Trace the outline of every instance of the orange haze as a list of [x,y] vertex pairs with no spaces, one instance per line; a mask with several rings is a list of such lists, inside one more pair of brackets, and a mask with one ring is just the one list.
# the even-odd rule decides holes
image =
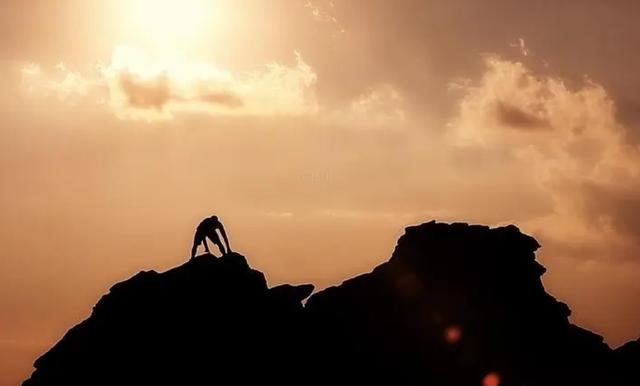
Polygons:
[[432,219],[496,224],[515,223],[543,243],[538,257],[548,269],[544,282],[551,293],[572,306],[574,322],[604,335],[615,346],[640,335],[640,112],[639,2],[630,1],[584,1],[369,0],[179,1],[5,0],[0,5],[0,182],[0,386],[14,385],[29,374],[34,359],[89,313],[93,304],[112,284],[144,269],[165,270],[187,259],[194,225],[205,216],[217,213],[228,230],[233,248],[249,257],[252,266],[265,272],[271,284],[311,282],[322,288],[371,269],[389,256],[404,226]]

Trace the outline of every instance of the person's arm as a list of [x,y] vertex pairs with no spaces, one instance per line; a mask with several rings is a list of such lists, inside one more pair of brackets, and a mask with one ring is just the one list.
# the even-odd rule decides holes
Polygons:
[[231,253],[232,251],[230,247],[230,245],[223,225],[220,222],[220,226],[219,229],[224,241],[226,249],[227,249],[227,253]]

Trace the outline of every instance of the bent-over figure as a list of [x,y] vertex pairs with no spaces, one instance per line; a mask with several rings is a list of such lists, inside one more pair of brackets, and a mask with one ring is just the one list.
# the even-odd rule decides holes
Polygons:
[[[207,242],[207,238],[217,246],[222,254],[225,255],[231,252],[231,250],[227,236],[224,228],[217,216],[210,216],[212,217],[205,218],[198,226],[195,233],[191,254],[192,259],[196,255],[198,246],[203,243],[206,252],[210,254],[210,251]],[[224,241],[224,247],[223,245],[216,231],[219,231]]]

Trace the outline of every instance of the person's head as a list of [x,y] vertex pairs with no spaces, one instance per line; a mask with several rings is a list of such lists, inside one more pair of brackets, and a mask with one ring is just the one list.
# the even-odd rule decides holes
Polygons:
[[211,220],[218,221],[218,217],[214,215],[210,217]]

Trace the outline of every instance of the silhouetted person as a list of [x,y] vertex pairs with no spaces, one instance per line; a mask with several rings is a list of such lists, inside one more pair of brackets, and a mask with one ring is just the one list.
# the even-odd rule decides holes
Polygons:
[[[211,253],[210,252],[207,242],[207,238],[213,242],[219,249],[222,254],[224,255],[231,252],[231,250],[225,230],[222,224],[219,220],[217,216],[212,216],[203,220],[198,226],[195,233],[191,254],[192,259],[196,255],[198,246],[202,243],[207,253]],[[223,246],[217,232],[219,231],[224,241],[224,246]]]

